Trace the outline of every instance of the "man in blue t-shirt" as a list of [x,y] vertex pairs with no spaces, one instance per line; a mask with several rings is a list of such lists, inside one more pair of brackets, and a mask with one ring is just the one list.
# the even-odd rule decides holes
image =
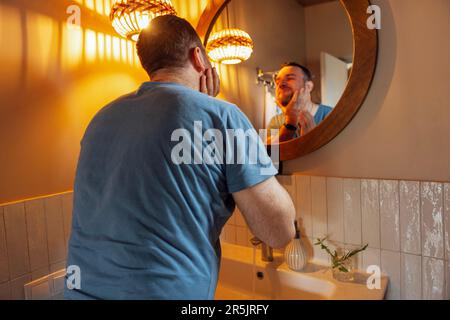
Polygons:
[[[275,77],[276,93],[276,100],[283,113],[272,118],[268,127],[268,131],[267,144],[282,142],[288,141],[305,135],[311,131],[332,112],[332,108],[321,104],[316,104],[311,101],[311,93],[314,89],[314,85],[311,72],[306,67],[294,62],[284,64]],[[278,130],[272,132],[269,130]]]
[[[276,172],[261,140],[245,115],[234,105],[212,98],[218,94],[220,85],[217,73],[208,60],[203,46],[196,32],[186,20],[173,16],[163,16],[152,20],[150,27],[141,33],[137,46],[138,55],[151,80],[142,84],[138,90],[122,97],[103,108],[90,123],[81,142],[81,150],[75,179],[73,222],[68,254],[65,299],[214,299],[220,261],[220,247],[219,236],[225,223],[229,219],[237,204],[253,234],[270,246],[280,249],[294,237],[295,209],[287,193],[274,177]],[[256,149],[258,161],[252,161]]]

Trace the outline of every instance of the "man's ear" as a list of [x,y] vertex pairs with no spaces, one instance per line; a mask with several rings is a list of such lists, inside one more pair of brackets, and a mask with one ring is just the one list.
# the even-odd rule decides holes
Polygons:
[[305,83],[305,87],[308,93],[311,93],[313,91],[314,87],[314,83],[312,81],[308,81]]
[[195,47],[192,51],[192,62],[195,69],[197,71],[200,73],[204,73],[207,68],[207,63],[205,60],[203,52],[200,47]]

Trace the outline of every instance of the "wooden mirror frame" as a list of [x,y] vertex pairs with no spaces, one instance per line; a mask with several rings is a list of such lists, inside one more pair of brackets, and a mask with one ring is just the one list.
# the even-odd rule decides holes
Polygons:
[[[331,114],[311,132],[304,136],[290,141],[280,143],[280,160],[283,161],[291,160],[312,153],[330,142],[349,124],[361,107],[366,97],[374,75],[377,61],[378,47],[378,37],[376,28],[372,30],[367,27],[367,21],[369,17],[367,10],[371,3],[367,0],[339,0],[346,11],[349,18],[353,34],[353,67],[345,91]],[[198,23],[197,32],[206,44],[214,25],[222,12],[232,0],[210,0]]]

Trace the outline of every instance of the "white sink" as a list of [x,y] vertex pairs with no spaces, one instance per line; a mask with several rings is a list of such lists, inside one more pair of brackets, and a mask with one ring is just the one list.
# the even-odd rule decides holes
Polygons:
[[297,300],[380,300],[384,298],[388,281],[387,277],[383,276],[381,280],[381,289],[369,290],[366,285],[367,275],[357,274],[355,282],[350,283],[337,281],[333,278],[331,269],[325,266],[310,264],[301,272],[294,272],[287,267],[281,254],[274,253],[274,261],[269,263],[261,261],[261,251],[256,251],[256,264],[253,263],[253,249],[224,243],[222,247],[222,263],[216,295],[217,300]]

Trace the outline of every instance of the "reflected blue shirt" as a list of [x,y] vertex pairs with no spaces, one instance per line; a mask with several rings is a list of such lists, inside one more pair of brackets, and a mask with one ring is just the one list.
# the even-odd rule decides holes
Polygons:
[[[333,110],[331,107],[323,105],[319,105],[318,111],[317,112],[314,117],[314,118],[316,125],[319,125]],[[268,130],[272,130],[279,129],[284,125],[285,121],[285,116],[284,114],[280,114],[278,115],[273,117],[270,122],[268,128]],[[300,132],[301,128],[299,127],[295,135],[294,134],[294,138],[297,138],[301,136]]]
[[[225,136],[227,129],[241,129],[256,132],[246,116],[234,105],[210,97],[175,83],[158,83],[146,82],[135,92],[120,98],[102,109],[90,123],[81,142],[81,150],[75,180],[73,222],[68,254],[67,266],[79,266],[81,273],[81,287],[74,290],[65,289],[65,299],[214,299],[220,261],[220,245],[219,236],[224,225],[234,210],[235,204],[231,194],[261,183],[277,173],[258,135],[258,147],[263,148],[262,160],[255,164],[248,161],[243,164],[175,164],[172,160],[172,150],[180,141],[172,141],[174,130],[184,129],[194,137],[194,121],[201,121],[203,133],[209,129],[217,129]],[[230,153],[229,145],[225,145],[224,154]],[[201,147],[206,148],[209,144],[202,140]],[[193,154],[199,151],[195,146]],[[261,168],[267,169],[262,175]]]

